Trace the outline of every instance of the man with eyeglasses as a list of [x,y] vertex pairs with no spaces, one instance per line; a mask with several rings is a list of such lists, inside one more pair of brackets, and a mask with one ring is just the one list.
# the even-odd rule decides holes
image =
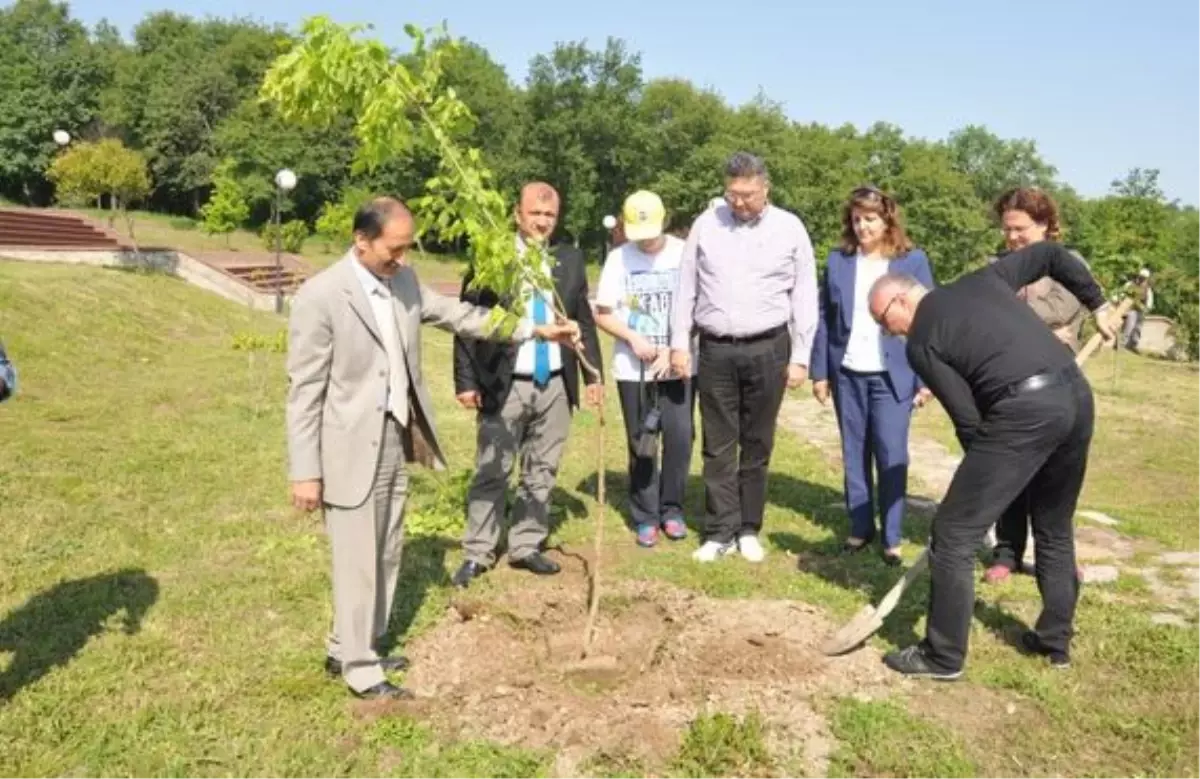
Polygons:
[[1063,285],[1095,315],[1098,330],[1108,339],[1116,333],[1107,318],[1105,295],[1085,265],[1057,242],[1037,242],[940,288],[928,290],[913,277],[889,272],[872,285],[869,300],[871,314],[889,334],[907,337],[907,360],[950,415],[965,454],[934,517],[929,552],[931,580],[926,639],[886,656],[885,663],[896,672],[916,677],[952,680],[961,676],[966,657],[974,599],[974,552],[984,535],[1017,496],[1028,490],[1032,523],[1037,546],[1036,575],[1044,607],[1034,629],[1022,635],[1022,646],[1030,653],[1047,657],[1052,667],[1067,668],[1079,582],[1076,578],[1073,517],[1084,479],[1094,419],[1092,390],[1070,353],[1015,291],[1047,275]]
[[799,217],[769,202],[770,181],[764,162],[754,155],[738,151],[725,166],[725,199],[714,203],[694,221],[684,248],[670,342],[672,371],[684,379],[692,377],[689,342],[693,333],[698,333],[697,390],[701,413],[706,509],[703,543],[693,556],[699,562],[711,562],[736,550],[749,561],[760,562],[765,554],[758,539],[766,504],[767,471],[773,448],[777,418],[785,389],[797,389],[805,382],[818,315],[815,261],[809,234]]

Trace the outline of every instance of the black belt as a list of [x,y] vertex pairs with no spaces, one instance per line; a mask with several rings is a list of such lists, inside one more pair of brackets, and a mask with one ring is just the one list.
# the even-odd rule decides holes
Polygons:
[[[512,377],[516,380],[527,381],[534,381],[534,377],[532,374],[514,373]],[[547,375],[549,380],[562,375],[562,369],[557,369],[552,371]]]
[[789,331],[788,325],[785,323],[758,333],[746,335],[720,335],[703,329],[699,330],[701,340],[727,344],[740,344],[751,343],[776,337]]
[[1029,392],[1033,392],[1044,388],[1067,383],[1079,372],[1077,368],[1073,363],[1058,370],[1039,373],[1029,377],[1019,382],[1009,385],[1001,394],[997,400],[1013,397]]

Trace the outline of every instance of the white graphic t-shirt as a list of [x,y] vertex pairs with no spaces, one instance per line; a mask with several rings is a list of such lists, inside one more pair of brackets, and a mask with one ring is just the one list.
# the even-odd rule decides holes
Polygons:
[[[668,348],[674,298],[677,288],[684,241],[668,234],[664,247],[657,254],[650,256],[641,251],[635,242],[629,242],[611,251],[606,259],[597,289],[596,304],[610,309],[632,329],[657,347]],[[613,376],[618,381],[638,381],[641,376],[641,362],[626,341],[616,338],[614,347]],[[697,362],[696,349],[693,341],[691,366],[694,376]],[[647,363],[647,380],[653,380]]]

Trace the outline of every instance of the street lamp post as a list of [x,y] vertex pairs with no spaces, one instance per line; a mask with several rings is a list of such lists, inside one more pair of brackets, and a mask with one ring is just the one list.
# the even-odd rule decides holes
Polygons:
[[601,262],[605,260],[610,250],[611,240],[611,231],[617,226],[617,220],[612,214],[603,216],[602,224],[606,231],[605,242],[605,248],[604,257]]
[[294,172],[286,168],[278,171],[275,177],[277,188],[274,217],[275,237],[275,274],[274,279],[276,292],[275,301],[275,313],[283,313],[282,266],[282,256],[281,213],[285,194],[296,188],[297,178]]

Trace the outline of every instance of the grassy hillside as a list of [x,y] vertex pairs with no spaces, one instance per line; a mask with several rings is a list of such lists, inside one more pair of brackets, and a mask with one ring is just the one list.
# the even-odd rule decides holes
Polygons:
[[[723,665],[680,659],[619,688],[570,685],[551,666],[528,664],[531,688],[556,703],[543,728],[576,721],[586,744],[620,721],[594,719],[596,708],[672,681],[682,696],[650,709],[676,725],[644,736],[655,748],[641,757],[505,728],[498,718],[523,716],[502,702],[523,699],[515,682],[457,688],[447,676],[418,709],[394,711],[361,706],[319,671],[330,613],[327,547],[318,522],[286,508],[283,417],[283,354],[272,350],[283,324],[161,275],[0,262],[0,334],[21,371],[21,392],[0,411],[0,772],[9,775],[558,775],[567,749],[582,750],[580,771],[596,775],[844,774],[849,775],[1196,775],[1198,630],[1152,624],[1154,593],[1134,576],[1085,589],[1074,668],[1061,674],[1012,651],[1004,632],[1037,615],[1037,591],[1029,577],[983,592],[966,680],[951,686],[911,684],[878,673],[878,653],[921,634],[925,588],[919,584],[868,649],[835,663],[802,653],[783,665],[766,664],[773,628],[819,634],[886,590],[898,575],[878,560],[836,557],[846,520],[836,509],[842,476],[830,459],[782,430],[772,474],[765,539],[770,555],[759,568],[737,559],[700,569],[689,558],[693,542],[640,551],[622,528],[624,453],[618,407],[609,391],[605,454],[611,500],[603,561],[606,592],[642,587],[657,600],[619,594],[605,601],[606,620],[643,619],[643,605],[688,614],[702,603],[722,620],[762,619],[759,638],[722,635],[721,622],[688,623],[712,640],[729,639]],[[425,330],[427,368],[452,471],[444,475],[418,472],[396,617],[417,662],[415,681],[493,661],[504,674],[526,662],[504,648],[535,647],[552,614],[582,602],[584,582],[577,557],[560,556],[568,570],[554,581],[535,580],[501,567],[470,593],[473,604],[496,617],[457,625],[446,574],[457,566],[462,487],[474,452],[474,423],[452,403],[448,335]],[[1131,520],[1120,530],[1195,548],[1196,491],[1194,480],[1196,374],[1147,362],[1137,365],[1160,405],[1147,411],[1132,369],[1106,405],[1108,416],[1156,423],[1148,432],[1100,436],[1088,489],[1097,506]],[[591,549],[596,415],[578,413],[555,495],[556,541],[577,556]],[[928,519],[915,515],[906,530],[910,560],[926,537]],[[697,518],[703,504],[696,453],[689,502]],[[639,653],[672,653],[669,642],[635,647]]]

